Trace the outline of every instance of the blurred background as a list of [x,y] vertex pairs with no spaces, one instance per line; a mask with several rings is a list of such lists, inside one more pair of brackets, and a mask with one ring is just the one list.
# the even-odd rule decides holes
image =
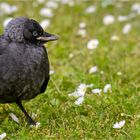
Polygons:
[[[51,79],[48,88],[46,92],[27,103],[25,102],[26,108],[36,115],[35,120],[41,121],[41,127],[36,130],[32,129],[26,128],[26,123],[20,120],[20,126],[13,122],[9,116],[9,112],[14,112],[19,118],[23,117],[20,111],[13,104],[8,107],[4,105],[0,105],[0,122],[1,124],[0,133],[6,132],[8,138],[33,139],[45,139],[49,138],[66,139],[82,139],[132,139],[139,138],[139,133],[140,123],[139,116],[140,112],[139,108],[140,104],[140,43],[139,39],[140,33],[140,1],[108,0],[13,0],[0,0],[0,33],[2,34],[6,25],[11,19],[19,16],[23,16],[34,19],[39,22],[45,31],[61,36],[59,40],[55,42],[50,42],[45,45],[48,52],[51,65]],[[126,122],[118,129],[115,129],[113,124],[120,121]]]

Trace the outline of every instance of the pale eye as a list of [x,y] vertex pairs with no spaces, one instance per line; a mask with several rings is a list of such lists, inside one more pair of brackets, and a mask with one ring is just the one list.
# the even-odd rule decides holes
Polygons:
[[38,32],[37,31],[33,31],[33,36],[38,36]]

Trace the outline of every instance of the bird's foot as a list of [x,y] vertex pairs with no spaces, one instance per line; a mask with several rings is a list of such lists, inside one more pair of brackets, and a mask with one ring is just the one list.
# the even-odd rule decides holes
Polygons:
[[31,125],[36,126],[37,123],[30,118],[27,118],[28,125]]

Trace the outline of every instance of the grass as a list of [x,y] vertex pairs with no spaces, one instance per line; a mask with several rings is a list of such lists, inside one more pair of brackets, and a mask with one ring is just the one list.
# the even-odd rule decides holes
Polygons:
[[[140,138],[140,75],[140,45],[139,41],[140,27],[139,25],[140,17],[138,16],[125,22],[120,22],[116,20],[114,23],[108,26],[103,25],[102,20],[105,15],[110,14],[114,15],[116,18],[120,15],[126,15],[130,13],[133,2],[117,2],[123,5],[121,8],[117,7],[117,3],[113,6],[109,6],[105,8],[101,8],[101,2],[97,1],[89,1],[85,2],[81,0],[80,4],[76,4],[72,7],[65,5],[59,5],[58,9],[54,10],[55,15],[51,20],[51,25],[46,31],[60,35],[60,40],[56,42],[51,42],[46,45],[51,63],[51,67],[56,73],[52,75],[47,89],[45,93],[38,96],[29,102],[24,102],[24,105],[30,114],[34,113],[38,115],[34,119],[42,124],[38,129],[28,127],[24,116],[15,104],[0,104],[0,134],[6,131],[7,135],[6,138],[12,140],[18,139],[22,140],[61,139],[65,139],[106,140],[130,140],[134,139],[139,140]],[[79,106],[74,105],[75,98],[67,97],[69,93],[73,92],[80,83],[94,84],[94,88],[103,88],[105,84],[109,83],[112,87],[112,92],[106,94],[102,93],[102,95],[91,94],[91,90],[88,90],[85,96],[85,100],[83,104]],[[33,1],[30,1],[29,5],[27,1],[17,1],[13,2],[9,0],[10,1],[6,1],[19,7],[19,11],[10,15],[5,15],[1,17],[1,23],[6,18],[10,16],[16,17],[17,16],[27,16],[35,19],[39,21],[45,19],[39,15],[39,9],[43,7],[43,3],[36,8],[32,6]],[[84,39],[76,35],[77,34],[78,26],[81,21],[87,22],[87,34]],[[96,37],[99,41],[99,47],[94,50],[87,50],[87,42]],[[122,28],[127,23],[132,23],[132,29],[130,33],[126,35],[122,34]],[[96,13],[91,14],[86,14],[85,9],[92,4],[93,2],[97,7]],[[127,121],[123,128],[119,129],[113,129],[113,124],[121,120]],[[16,124],[9,116],[9,112],[13,112],[20,119],[20,124]],[[88,71],[94,65],[98,66],[99,71],[94,74],[89,74]],[[109,40],[113,34],[120,36],[120,40],[115,42]],[[71,52],[75,56],[72,58],[68,57]],[[121,76],[116,75],[118,71],[122,72]],[[104,74],[101,74],[100,71],[104,71]],[[1,33],[4,29],[0,29]]]

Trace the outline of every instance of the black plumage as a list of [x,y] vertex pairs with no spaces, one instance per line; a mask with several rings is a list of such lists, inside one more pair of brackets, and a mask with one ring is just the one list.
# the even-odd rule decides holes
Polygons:
[[23,107],[21,103],[22,100],[29,100],[33,98],[39,94],[44,92],[45,91],[48,84],[49,78],[49,62],[47,52],[44,46],[44,43],[58,39],[58,37],[52,34],[50,34],[44,31],[40,25],[34,20],[23,17],[18,17],[9,22],[5,30],[4,34],[0,36],[0,103],[10,103],[15,102],[24,113],[27,119],[28,123],[34,125],[36,124],[31,118],[28,114]]

